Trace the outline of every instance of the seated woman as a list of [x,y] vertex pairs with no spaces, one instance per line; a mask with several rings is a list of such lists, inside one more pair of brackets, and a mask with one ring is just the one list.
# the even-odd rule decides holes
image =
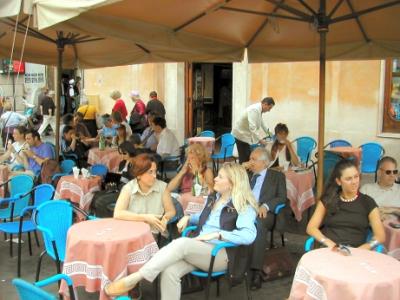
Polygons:
[[[257,208],[257,204],[250,189],[249,182],[242,179],[248,177],[244,167],[234,163],[226,163],[221,168],[215,180],[214,188],[218,193],[215,198],[210,195],[207,204],[201,214],[183,217],[178,224],[178,228],[181,232],[189,223],[197,224],[199,235],[194,238],[183,237],[176,239],[158,251],[139,271],[105,286],[106,295],[113,296],[122,294],[133,288],[143,279],[152,282],[161,272],[161,298],[171,300],[180,299],[181,295],[180,277],[198,268],[204,271],[208,270],[211,258],[211,252],[215,245],[224,241],[230,242],[240,245],[250,245],[256,237],[255,221]],[[241,268],[233,268],[232,264],[236,261],[247,257],[241,252],[246,248],[240,247],[221,249],[215,259],[213,271],[221,271],[229,269],[230,274],[234,273],[243,275],[245,270]],[[246,264],[240,264],[245,268]]]
[[183,194],[186,193],[191,193],[192,189],[193,182],[197,173],[201,185],[205,188],[208,188],[208,192],[213,192],[213,173],[211,169],[206,166],[209,160],[209,156],[204,146],[200,144],[196,143],[189,146],[187,150],[187,158],[185,163],[182,168],[179,172],[169,183],[167,189],[171,192],[179,188],[179,192]]
[[270,152],[271,162],[269,166],[271,168],[283,169],[285,165],[290,164],[293,166],[300,166],[300,162],[297,156],[292,144],[288,139],[289,130],[286,124],[278,123],[275,128],[275,136],[276,138],[273,144],[268,144],[266,149]]
[[132,161],[136,154],[136,151],[132,144],[128,142],[124,142],[119,146],[118,150],[122,157],[122,161],[119,163],[118,173],[107,173],[105,180],[107,182],[114,182],[118,186],[115,190],[111,191],[100,191],[96,193],[92,202],[95,208],[97,218],[98,217],[104,218],[107,217],[112,217],[111,211],[107,209],[108,205],[116,202],[120,191],[124,185],[134,178],[132,173]]
[[138,154],[132,161],[132,176],[135,178],[129,182],[122,188],[115,207],[114,214],[114,218],[124,220],[147,222],[151,227],[153,233],[165,233],[167,224],[170,219],[175,216],[175,210],[169,193],[166,189],[166,183],[156,179],[157,168],[153,156],[146,154]]
[[112,145],[113,144],[118,146],[127,141],[127,134],[125,126],[119,126],[117,129],[117,134],[113,139]]
[[[339,244],[347,245],[367,249],[373,249],[379,243],[383,243],[385,239],[385,234],[383,225],[380,219],[378,208],[374,200],[370,197],[359,192],[360,178],[358,169],[353,161],[343,160],[337,163],[335,167],[324,192],[307,227],[307,233],[315,238],[321,244],[331,248]],[[372,228],[373,237],[369,242],[365,242],[370,228]]]
[[0,156],[0,163],[7,163],[11,171],[15,166],[19,165],[23,166],[23,159],[20,155],[21,150],[30,148],[28,147],[30,146],[26,143],[25,138],[26,128],[23,126],[17,126],[13,131],[13,136],[14,142],[8,140],[6,152]]

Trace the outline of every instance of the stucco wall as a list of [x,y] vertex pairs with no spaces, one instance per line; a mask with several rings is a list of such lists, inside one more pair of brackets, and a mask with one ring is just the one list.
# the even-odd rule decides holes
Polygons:
[[[395,157],[400,162],[400,139],[378,137],[378,127],[379,105],[382,100],[381,79],[381,61],[345,61],[343,62],[328,62],[326,76],[326,126],[325,143],[333,139],[341,138],[350,141],[355,147],[367,141],[377,141],[383,145],[387,154]],[[319,66],[317,62],[298,63],[249,64],[250,80],[250,98],[253,103],[268,95],[273,97],[276,101],[276,106],[270,113],[266,114],[265,119],[272,130],[279,121],[288,124],[291,138],[308,135],[317,139],[318,121],[318,82]]]

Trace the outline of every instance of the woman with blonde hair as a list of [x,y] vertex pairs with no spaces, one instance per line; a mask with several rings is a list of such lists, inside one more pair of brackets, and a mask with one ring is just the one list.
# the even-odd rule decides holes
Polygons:
[[122,96],[120,92],[121,91],[115,90],[111,92],[110,96],[115,102],[115,103],[112,109],[112,112],[116,112],[116,111],[120,112],[121,116],[123,121],[127,121],[127,117],[128,113],[126,106],[123,100],[124,99],[121,99]]
[[183,237],[176,239],[156,253],[139,271],[105,286],[106,295],[113,296],[122,294],[133,288],[143,279],[152,282],[161,272],[161,299],[175,300],[180,299],[181,291],[180,278],[195,269],[208,270],[211,258],[211,252],[214,246],[224,241],[235,243],[239,247],[225,248],[219,251],[215,258],[213,271],[222,271],[228,269],[229,276],[233,279],[239,280],[244,276],[246,264],[238,261],[247,259],[248,255],[243,251],[247,251],[248,247],[241,247],[241,245],[250,245],[256,237],[255,221],[257,208],[257,204],[251,191],[248,180],[242,180],[248,176],[243,166],[233,163],[225,163],[220,170],[216,178],[214,188],[217,194],[209,196],[206,206],[201,213],[195,215],[183,217],[177,225],[180,232],[190,223],[198,225],[197,236],[193,238]]
[[211,169],[206,166],[209,161],[209,156],[206,149],[203,145],[195,143],[189,146],[187,150],[186,161],[182,168],[178,173],[169,183],[167,189],[171,192],[179,188],[181,194],[191,192],[192,186],[197,173],[201,185],[209,190],[209,192],[212,192],[214,183],[213,180],[213,173]]

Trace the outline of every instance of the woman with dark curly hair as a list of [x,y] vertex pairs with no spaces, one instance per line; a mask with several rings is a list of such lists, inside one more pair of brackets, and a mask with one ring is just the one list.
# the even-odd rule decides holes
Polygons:
[[[358,247],[366,249],[372,249],[376,247],[378,243],[383,243],[385,239],[385,234],[383,225],[381,221],[377,205],[372,198],[359,192],[360,180],[360,176],[359,171],[354,162],[347,160],[343,160],[337,163],[329,180],[320,201],[318,202],[314,213],[307,227],[307,233],[312,236],[321,244],[331,248],[338,244],[348,245],[354,247]],[[373,236],[367,244],[366,240],[371,227]]]

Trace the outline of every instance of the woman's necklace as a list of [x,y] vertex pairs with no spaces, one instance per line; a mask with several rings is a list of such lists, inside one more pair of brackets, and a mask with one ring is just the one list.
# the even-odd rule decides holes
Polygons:
[[348,199],[344,198],[341,194],[340,196],[340,199],[344,202],[352,202],[357,199],[358,195],[358,192],[353,198]]

